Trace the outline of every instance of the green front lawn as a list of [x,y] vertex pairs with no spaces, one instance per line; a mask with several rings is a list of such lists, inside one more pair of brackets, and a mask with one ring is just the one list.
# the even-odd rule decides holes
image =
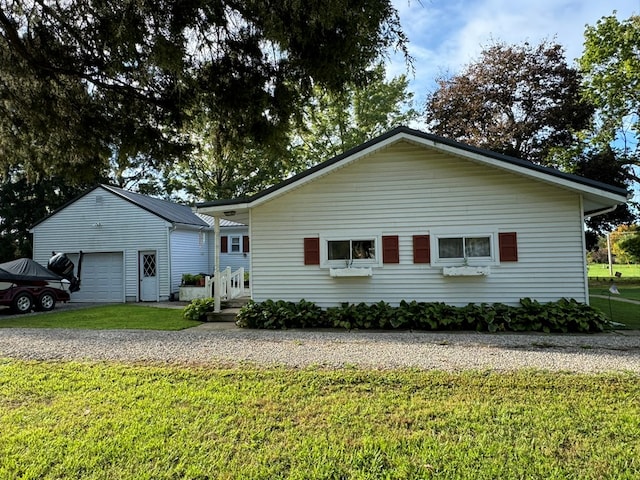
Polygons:
[[0,315],[0,328],[16,327],[27,328],[61,328],[84,329],[132,329],[155,330],[180,330],[198,325],[201,322],[184,320],[182,316],[182,309],[173,309],[142,306],[137,305],[117,304],[119,305],[100,306],[68,311],[50,313],[31,316],[15,316],[4,318]]
[[0,360],[0,478],[45,479],[75,478],[90,479],[319,479],[448,478],[471,479],[519,478],[638,478],[640,471],[640,383],[635,375],[576,375],[528,371],[504,374],[487,372],[387,371],[351,369],[335,370],[238,367],[234,368],[192,368],[168,366],[132,366],[98,363],[55,363]]

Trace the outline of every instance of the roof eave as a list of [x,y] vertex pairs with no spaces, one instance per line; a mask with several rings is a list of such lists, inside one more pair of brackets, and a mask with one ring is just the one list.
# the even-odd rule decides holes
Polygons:
[[389,132],[315,166],[251,197],[200,203],[196,205],[198,211],[205,213],[222,213],[226,210],[237,209],[249,209],[288,192],[372,153],[396,142],[404,140],[435,149],[473,161],[487,165],[570,190],[585,195],[598,197],[604,201],[606,205],[621,204],[627,201],[628,191],[622,188],[535,164],[524,160],[481,149],[406,127],[397,127]]

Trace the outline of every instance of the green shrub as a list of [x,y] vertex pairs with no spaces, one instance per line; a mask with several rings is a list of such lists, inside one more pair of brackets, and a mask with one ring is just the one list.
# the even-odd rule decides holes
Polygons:
[[580,333],[601,332],[608,328],[608,321],[599,311],[572,299],[543,304],[525,297],[518,308],[502,304],[469,304],[463,307],[457,307],[441,303],[402,301],[396,308],[383,301],[373,304],[348,304],[323,310],[312,302],[302,300],[298,302],[268,300],[260,303],[250,302],[240,310],[236,322],[239,327],[270,329],[303,328],[317,328],[328,327],[348,329],[402,329],[425,330],[471,330],[491,332],[510,331],[528,331],[565,333],[570,332]]
[[304,328],[325,327],[324,320],[323,310],[312,302],[308,302],[303,299],[297,303],[280,300],[277,301],[269,300],[259,303],[251,301],[242,307],[238,315],[236,324],[241,327],[250,328],[276,329],[297,328]]
[[206,321],[206,314],[214,311],[215,302],[213,298],[204,298],[202,299],[195,299],[188,305],[184,308],[183,313],[183,318],[187,320],[202,321]]

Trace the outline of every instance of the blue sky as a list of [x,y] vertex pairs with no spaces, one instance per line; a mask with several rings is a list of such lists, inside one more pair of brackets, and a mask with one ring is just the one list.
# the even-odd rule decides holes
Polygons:
[[[565,47],[567,61],[572,62],[581,55],[585,25],[594,25],[602,16],[611,15],[616,9],[618,18],[625,19],[634,14],[640,14],[640,0],[407,0],[392,0],[399,13],[403,29],[408,36],[410,53],[414,59],[415,76],[409,75],[412,90],[418,103],[424,101],[427,93],[435,88],[434,79],[444,73],[456,74],[463,66],[477,59],[483,46],[490,45],[494,40],[517,44],[527,41],[535,45],[545,39],[554,40]],[[394,55],[387,68],[388,75],[393,76],[407,72],[402,55]]]

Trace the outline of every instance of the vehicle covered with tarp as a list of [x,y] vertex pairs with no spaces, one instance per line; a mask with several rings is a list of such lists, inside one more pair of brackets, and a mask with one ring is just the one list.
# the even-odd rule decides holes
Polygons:
[[[68,302],[70,298],[70,292],[77,290],[79,283],[72,274],[68,275],[68,258],[64,261],[67,275],[63,276],[47,268],[28,258],[23,258],[0,264],[0,305],[11,306],[17,313],[26,313],[34,309],[44,311],[52,310],[57,302]],[[71,273],[74,266],[71,262]]]

